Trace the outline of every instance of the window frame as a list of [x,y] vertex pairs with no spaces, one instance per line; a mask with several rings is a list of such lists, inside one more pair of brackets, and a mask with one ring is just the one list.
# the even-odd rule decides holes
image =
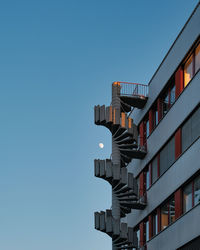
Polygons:
[[[164,202],[160,207],[160,212],[161,210],[160,215],[160,231],[166,230],[164,229],[166,228],[172,224],[176,219],[174,218],[174,221],[170,222],[170,204],[171,200],[174,200],[174,211],[175,209],[175,197],[174,193],[169,197],[171,198],[166,199],[168,200]],[[162,206],[163,208],[166,204],[167,206],[167,212],[168,210],[167,217],[167,223],[168,223],[166,227],[164,228],[162,228]],[[173,216],[175,217],[175,215]]]
[[[182,62],[183,76],[183,90],[185,89],[192,80],[197,73],[200,69],[200,67],[196,72],[196,57],[195,53],[197,48],[200,44],[200,39],[198,39],[198,40],[193,47],[189,52],[186,57],[183,63]],[[185,66],[188,61],[190,58],[191,56],[192,58],[192,76],[190,80],[190,81],[187,82],[186,87],[185,84]]]

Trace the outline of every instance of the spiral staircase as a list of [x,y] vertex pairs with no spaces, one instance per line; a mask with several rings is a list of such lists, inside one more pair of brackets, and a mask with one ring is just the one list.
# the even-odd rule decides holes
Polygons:
[[96,177],[104,179],[112,185],[112,210],[108,210],[99,212],[95,212],[95,229],[107,233],[112,239],[113,250],[120,249],[132,249],[138,246],[138,242],[136,232],[130,227],[128,227],[127,223],[122,223],[120,219],[124,217],[131,212],[131,209],[144,209],[146,205],[146,197],[139,197],[137,182],[132,173],[127,173],[127,165],[134,159],[143,159],[147,153],[147,149],[146,145],[140,145],[137,126],[133,123],[133,119],[130,116],[130,112],[135,108],[143,108],[147,101],[147,85],[135,84],[120,82],[114,82],[112,85],[112,105],[107,107],[98,105],[94,107],[94,124],[104,126],[109,129],[112,135],[112,159],[101,160],[99,159],[94,160],[94,172]]

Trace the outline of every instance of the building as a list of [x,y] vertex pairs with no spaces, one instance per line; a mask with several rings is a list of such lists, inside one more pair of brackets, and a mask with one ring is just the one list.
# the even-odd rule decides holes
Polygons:
[[120,249],[174,250],[200,250],[200,2],[188,20],[152,78],[148,85],[118,82],[112,83],[112,105],[107,107],[103,106],[95,106],[95,124],[104,126],[110,130],[112,137],[112,158],[104,160],[94,160],[95,176],[110,182],[112,189],[112,209],[95,213],[95,228],[108,234],[112,239],[113,250]]

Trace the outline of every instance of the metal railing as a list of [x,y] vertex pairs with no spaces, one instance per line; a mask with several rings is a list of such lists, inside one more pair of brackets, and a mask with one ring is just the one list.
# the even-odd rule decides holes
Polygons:
[[129,96],[134,96],[147,97],[148,93],[148,85],[136,83],[122,82],[117,82],[120,86],[120,95]]

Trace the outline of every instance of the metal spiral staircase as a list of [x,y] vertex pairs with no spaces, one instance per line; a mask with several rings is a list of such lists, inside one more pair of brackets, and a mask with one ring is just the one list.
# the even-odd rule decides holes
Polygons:
[[94,160],[94,168],[95,176],[103,179],[109,182],[112,187],[112,210],[108,210],[95,213],[95,227],[96,229],[106,233],[112,238],[113,250],[120,249],[132,249],[138,245],[136,233],[132,228],[128,227],[126,223],[121,223],[120,218],[124,217],[131,212],[131,209],[143,209],[146,205],[146,198],[138,196],[138,189],[137,182],[132,173],[127,173],[127,169],[126,166],[130,163],[132,159],[143,159],[147,153],[147,149],[145,145],[140,146],[139,142],[137,126],[133,123],[133,119],[128,116],[128,112],[131,112],[133,108],[143,108],[147,100],[147,86],[145,85],[120,82],[114,82],[112,85],[112,105],[107,107],[98,105],[94,107],[94,121],[96,125],[104,126],[109,129],[112,135],[112,159],[100,160]]

